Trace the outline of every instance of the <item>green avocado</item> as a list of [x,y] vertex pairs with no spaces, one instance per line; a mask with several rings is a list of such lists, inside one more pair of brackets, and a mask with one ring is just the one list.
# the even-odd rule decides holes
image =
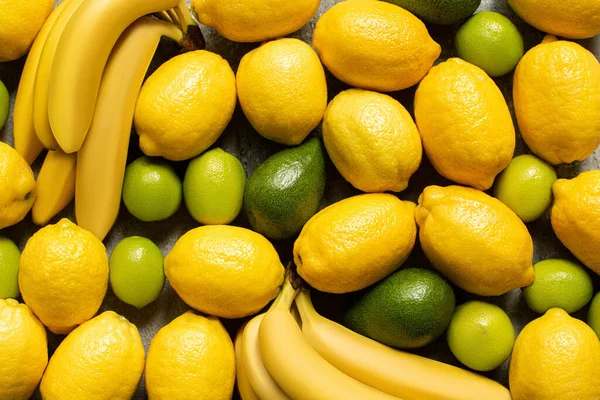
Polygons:
[[306,222],[318,211],[324,192],[326,180],[326,164],[322,146],[319,138],[313,138],[296,147],[284,150],[270,157],[257,168],[247,182],[244,195],[244,208],[253,229],[267,237],[276,240],[285,239],[298,234]]
[[397,5],[409,11],[424,21],[429,23],[441,25],[448,25],[457,23],[469,17],[476,11],[482,0],[384,0],[390,3]]

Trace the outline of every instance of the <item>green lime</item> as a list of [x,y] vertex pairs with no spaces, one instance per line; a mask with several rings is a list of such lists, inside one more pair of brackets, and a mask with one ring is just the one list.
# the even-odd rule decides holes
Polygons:
[[561,308],[568,313],[572,313],[577,311],[584,307],[590,300],[593,294],[593,286],[591,278],[585,268],[577,263],[568,260],[560,259],[550,259],[539,262],[534,265],[535,279],[533,284],[523,289],[526,303],[532,310],[540,314],[544,314],[548,309],[556,307]]
[[194,219],[203,224],[207,225],[230,224],[238,215],[242,206],[246,177],[244,169],[240,161],[234,156],[218,148],[216,148],[205,153],[191,161],[187,169],[183,183],[184,199],[188,210]]
[[469,19],[458,31],[455,42],[459,57],[483,69],[489,76],[494,77],[505,75],[513,70],[524,53],[524,46],[522,36],[514,24],[507,18],[499,13],[491,12],[480,12]]
[[182,184],[174,169],[163,159],[143,156],[132,162],[126,169],[123,190],[123,201],[130,213],[140,220],[147,222],[152,221],[159,221],[169,218],[179,209],[182,199]]
[[386,0],[386,1],[397,5],[409,11],[424,21],[430,23],[444,25],[454,24],[469,17],[476,11],[482,0]]
[[557,179],[556,173],[552,166],[540,159],[532,155],[522,155],[512,159],[509,165],[501,174],[498,178],[494,190],[494,196],[510,208],[525,222],[530,222],[540,218],[552,203],[552,185]]
[[6,87],[2,81],[0,81],[0,129],[1,131],[4,127],[8,118],[10,106],[10,99],[8,91]]
[[479,371],[490,371],[500,366],[511,354],[515,339],[514,328],[507,314],[498,306],[480,301],[470,301],[457,307],[447,332],[447,338],[450,349],[457,359],[469,368]]
[[588,317],[587,321],[589,326],[595,331],[600,339],[600,292],[594,296],[588,312]]
[[124,238],[114,249],[109,262],[111,287],[116,296],[124,302],[140,309],[157,299],[161,292],[165,282],[165,277],[163,267],[163,256],[160,250],[153,242],[146,238],[137,236]]
[[20,259],[20,252],[15,243],[6,237],[0,236],[0,299],[12,298],[16,299],[20,293],[18,282],[18,275]]

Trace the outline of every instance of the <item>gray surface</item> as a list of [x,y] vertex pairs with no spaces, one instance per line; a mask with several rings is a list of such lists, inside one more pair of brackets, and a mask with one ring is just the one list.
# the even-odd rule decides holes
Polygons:
[[[118,222],[105,241],[109,254],[121,238],[133,235],[143,235],[155,241],[166,255],[180,236],[198,225],[183,208],[175,216],[163,223],[143,223],[134,219],[123,207]],[[158,301],[139,311],[120,302],[109,289],[101,310],[113,310],[125,316],[138,327],[146,348],[157,330],[188,309],[167,284]],[[261,138],[252,128],[238,107],[233,120],[217,144],[241,159],[249,175],[262,160],[283,147]],[[551,228],[549,220],[547,216],[528,225],[535,242],[535,261],[552,257],[572,257],[556,238]],[[208,49],[221,55],[229,61],[235,71],[242,56],[257,45],[233,43],[219,36],[214,30],[203,27]],[[487,300],[502,306],[509,314],[518,333],[524,324],[536,316],[523,304],[521,293],[517,290],[504,296]],[[540,42],[544,34],[527,25],[512,13],[505,0],[484,0],[480,9],[500,12],[512,19],[524,36],[527,50]],[[430,184],[449,184],[447,180],[440,177],[425,159],[407,191],[401,193],[399,197],[415,201],[424,187]],[[328,171],[328,184],[323,206],[357,193],[337,172],[330,163]],[[430,26],[430,33],[443,48],[442,60],[455,55],[453,39],[458,26],[442,27]],[[7,85],[13,102],[24,59],[10,63],[0,64],[0,79]],[[326,315],[336,319],[339,312],[352,296],[316,295],[317,307]],[[27,217],[25,221],[0,233],[13,239],[22,248],[36,229]],[[600,150],[580,164],[560,167],[558,171],[560,177],[573,177],[581,170],[600,169]],[[420,350],[420,354],[458,365],[442,338]],[[300,31],[292,35],[310,44],[315,23],[320,15],[338,1],[332,0],[323,0],[316,17]],[[178,50],[169,44],[163,44],[152,68],[176,54]],[[412,112],[414,88],[392,94]],[[512,109],[511,75],[496,80]],[[417,244],[406,266],[429,266]],[[328,74],[330,98],[348,87]],[[507,385],[508,362],[488,375]],[[276,244],[284,263],[291,259],[291,241]],[[592,40],[578,42],[600,56],[600,37]],[[0,134],[0,140],[12,144],[12,119]],[[129,159],[133,159],[142,154],[137,145],[137,137],[133,135]],[[51,352],[56,347],[62,338],[49,334]],[[519,136],[516,154],[526,153],[527,149]],[[241,321],[224,321],[230,331],[234,332]],[[73,218],[73,209],[70,205],[54,222],[61,217]],[[457,298],[461,301],[475,297],[457,290]],[[139,399],[146,398],[143,381],[135,397]],[[241,215],[234,224],[248,226],[245,218]],[[187,163],[176,163],[178,170],[182,176]],[[37,174],[41,159],[33,165]],[[575,316],[585,318],[586,309]]]

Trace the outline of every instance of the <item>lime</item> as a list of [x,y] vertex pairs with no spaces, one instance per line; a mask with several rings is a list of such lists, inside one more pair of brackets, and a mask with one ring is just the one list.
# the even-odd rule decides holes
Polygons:
[[548,310],[555,307],[562,308],[568,313],[573,313],[584,307],[590,300],[593,294],[593,286],[591,278],[584,267],[572,261],[561,259],[550,259],[539,262],[534,265],[535,277],[534,283],[528,287],[524,288],[524,295],[527,305],[534,311],[540,314],[544,314]]
[[480,301],[470,301],[457,307],[447,332],[447,338],[450,349],[457,359],[469,368],[479,371],[490,371],[500,366],[511,354],[515,339],[514,328],[507,314],[498,306]]
[[414,14],[420,19],[429,23],[444,25],[454,24],[470,16],[476,11],[482,0],[386,0],[386,1],[397,5],[409,11]]
[[498,178],[494,190],[494,196],[510,208],[525,222],[530,222],[540,218],[552,203],[552,185],[557,179],[556,173],[552,166],[540,159],[532,155],[522,155],[514,158]]
[[10,99],[8,91],[6,87],[2,81],[0,81],[0,129],[1,131],[4,127],[8,118],[10,105]]
[[109,262],[111,287],[116,296],[125,303],[141,308],[156,300],[160,294],[165,282],[165,277],[163,267],[163,256],[160,250],[153,242],[146,238],[137,236],[124,238],[114,249]]
[[229,224],[235,219],[241,210],[246,179],[245,171],[240,161],[234,156],[218,148],[216,148],[205,153],[191,161],[187,169],[183,183],[184,199],[188,210],[194,219],[203,224],[208,225]]
[[595,331],[600,339],[600,292],[594,296],[588,312],[588,317],[587,321],[589,326]]
[[503,76],[513,70],[524,53],[524,46],[522,37],[515,25],[507,18],[499,13],[491,12],[480,12],[469,19],[458,31],[455,42],[459,57],[481,68],[491,77]]
[[162,159],[143,156],[139,158],[126,167],[123,190],[123,201],[130,213],[140,220],[145,221],[158,221],[166,219],[173,215],[180,207],[182,199],[182,184],[174,169]]
[[7,238],[0,236],[0,299],[13,298],[17,298],[20,294],[18,282],[18,275],[20,259],[20,251],[14,242]]

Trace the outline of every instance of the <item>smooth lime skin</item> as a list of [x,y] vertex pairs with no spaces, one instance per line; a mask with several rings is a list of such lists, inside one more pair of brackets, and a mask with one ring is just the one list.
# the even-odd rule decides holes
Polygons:
[[535,279],[533,284],[523,289],[525,300],[528,306],[534,311],[540,314],[544,314],[548,310],[555,307],[561,308],[570,314],[579,310],[585,306],[591,300],[593,293],[593,284],[590,276],[584,267],[577,263],[569,260],[559,259],[548,259],[534,264]]
[[126,169],[123,190],[123,201],[130,213],[138,219],[145,222],[165,220],[174,214],[180,207],[182,200],[182,183],[173,168],[164,159],[143,156],[129,164]]
[[447,332],[447,338],[450,349],[457,359],[469,368],[479,371],[490,371],[499,367],[511,355],[515,339],[514,328],[507,314],[498,306],[480,301],[470,301],[457,307]]
[[522,37],[516,26],[507,18],[501,14],[493,12],[481,12],[476,14],[463,24],[457,33],[455,43],[459,57],[481,68],[491,77],[497,77],[505,75],[513,71],[524,53],[524,46]]
[[3,129],[7,121],[10,109],[10,99],[8,91],[6,87],[2,81],[0,81],[0,130]]
[[237,217],[242,207],[246,176],[242,163],[234,156],[219,148],[215,148],[192,160],[187,169],[183,183],[184,197],[187,209],[195,220],[202,224],[209,225],[229,224]]
[[160,250],[153,242],[146,238],[137,236],[124,238],[115,248],[109,260],[110,281],[112,290],[121,301],[141,309],[157,299],[163,288],[165,281],[163,266],[164,259]]
[[553,199],[552,190],[552,186],[557,179],[556,173],[552,166],[544,161],[532,155],[521,155],[512,159],[509,165],[500,175],[497,179],[494,189],[494,196],[510,208],[525,222],[531,222],[540,218],[551,205]]
[[20,252],[15,243],[6,237],[0,236],[0,299],[4,299],[11,298],[15,299],[19,297],[20,293],[18,282],[18,276],[20,257]]
[[590,306],[588,313],[587,323],[596,333],[600,340],[600,291],[594,297]]
[[482,0],[384,0],[390,3],[395,4],[409,11],[425,22],[441,25],[450,25],[461,21],[469,17],[476,11]]

